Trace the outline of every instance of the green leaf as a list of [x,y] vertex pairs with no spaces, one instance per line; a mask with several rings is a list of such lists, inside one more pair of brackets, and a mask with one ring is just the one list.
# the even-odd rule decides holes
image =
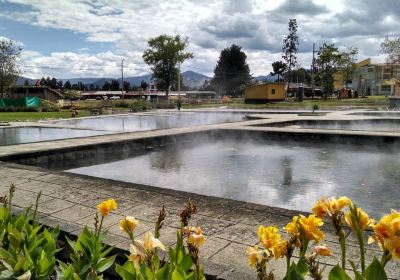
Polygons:
[[113,256],[108,258],[100,260],[98,264],[96,265],[96,269],[98,273],[101,273],[105,271],[113,265],[115,261],[116,256]]
[[186,274],[181,268],[177,267],[177,269],[176,267],[172,274],[172,280],[185,280],[186,278]]
[[383,267],[379,261],[378,261],[375,256],[372,262],[368,267],[365,272],[365,278],[368,280],[387,280],[387,276]]
[[192,259],[189,255],[185,255],[182,259],[181,263],[180,261],[180,266],[182,269],[182,270],[186,272],[192,267],[193,263]]
[[297,273],[298,273],[304,277],[308,272],[308,267],[304,259],[305,258],[300,258],[300,259],[297,264],[296,267],[296,269]]
[[132,263],[129,261],[128,260],[124,266],[117,265],[116,263],[115,270],[120,277],[124,280],[132,280],[136,279],[136,274],[133,265],[131,266],[125,265],[128,263]]
[[351,279],[343,269],[338,265],[337,265],[330,271],[328,279],[331,280],[351,280]]

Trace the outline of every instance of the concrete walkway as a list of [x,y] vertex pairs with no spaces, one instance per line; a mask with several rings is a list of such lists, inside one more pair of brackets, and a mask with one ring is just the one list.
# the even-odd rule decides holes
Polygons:
[[[13,182],[17,185],[14,202],[16,209],[28,206],[34,202],[36,194],[41,190],[43,194],[39,208],[40,222],[48,226],[60,225],[61,229],[72,234],[78,234],[85,225],[92,226],[93,216],[97,211],[95,207],[101,201],[108,198],[115,198],[120,207],[105,220],[105,226],[109,233],[106,243],[125,250],[129,249],[129,239],[119,231],[118,222],[126,215],[131,215],[139,219],[140,223],[136,231],[138,238],[143,238],[145,232],[154,228],[154,224],[161,206],[165,205],[168,213],[166,221],[161,233],[161,240],[167,245],[174,244],[176,231],[179,224],[178,214],[184,203],[190,198],[198,205],[198,213],[192,220],[192,225],[201,226],[207,238],[206,244],[201,252],[202,260],[206,273],[218,276],[222,279],[256,279],[253,271],[247,264],[247,259],[245,253],[247,246],[257,244],[257,229],[259,225],[275,225],[282,229],[296,212],[283,209],[248,203],[163,189],[83,176],[61,172],[54,172],[43,169],[8,163],[0,163],[0,175],[2,179],[0,186],[0,194],[7,193],[9,184]],[[333,249],[334,256],[322,259],[327,265],[326,272],[338,262],[340,251],[336,238],[328,228],[325,244]],[[285,268],[285,262],[281,261],[271,263],[271,267],[275,272],[278,280],[282,278]],[[400,271],[400,263],[390,263],[387,268],[391,279],[399,279]],[[348,258],[358,259],[359,254],[354,239],[350,236]],[[368,261],[372,254],[380,255],[379,248],[371,247],[368,252]]]

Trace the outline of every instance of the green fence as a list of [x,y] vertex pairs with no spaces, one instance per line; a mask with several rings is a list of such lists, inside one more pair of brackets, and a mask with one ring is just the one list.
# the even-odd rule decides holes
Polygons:
[[10,99],[4,98],[6,99],[0,99],[0,108],[9,107],[31,107],[38,108],[39,106],[39,98],[37,97],[26,97],[22,98]]

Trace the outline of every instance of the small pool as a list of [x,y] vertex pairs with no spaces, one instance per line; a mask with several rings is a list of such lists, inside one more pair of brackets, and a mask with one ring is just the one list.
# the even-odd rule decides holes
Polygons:
[[146,115],[124,115],[75,119],[63,120],[54,122],[54,124],[68,125],[76,128],[97,129],[101,129],[111,131],[141,131],[182,127],[201,125],[242,121],[246,114],[244,113],[218,112],[182,112],[178,113],[170,113]]
[[194,142],[186,146],[170,146],[125,159],[111,159],[107,162],[67,170],[68,172],[177,190],[256,203],[284,208],[310,211],[313,202],[322,196],[348,196],[377,218],[392,208],[400,210],[400,174],[398,170],[400,163],[400,151],[394,150],[378,149],[372,146],[321,144],[315,145],[292,142],[264,142],[233,140]]
[[86,130],[80,129],[59,128],[41,127],[10,127],[8,128],[0,128],[0,146],[27,143],[56,140],[79,137],[83,137],[101,135],[108,134],[111,132],[107,131]]
[[286,127],[293,128],[318,129],[341,130],[366,131],[391,132],[400,132],[400,118],[398,119],[381,119],[359,120],[307,120],[284,122],[280,123],[272,124],[272,126]]

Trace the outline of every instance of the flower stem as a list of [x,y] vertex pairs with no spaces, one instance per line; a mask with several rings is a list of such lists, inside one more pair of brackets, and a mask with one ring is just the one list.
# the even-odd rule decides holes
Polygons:
[[100,222],[99,229],[98,227],[97,238],[96,236],[97,240],[99,238],[103,223],[104,217],[105,216],[102,216]]
[[291,260],[290,256],[287,256],[286,261],[287,270],[286,273],[286,277],[289,278],[290,270],[290,258]]
[[339,232],[339,238],[341,249],[342,268],[344,270],[345,270],[346,262],[346,251],[345,236],[342,228]]
[[365,255],[363,233],[361,229],[358,229],[357,232],[357,236],[359,244],[360,250],[360,257],[361,267],[362,275],[366,274],[365,273]]

